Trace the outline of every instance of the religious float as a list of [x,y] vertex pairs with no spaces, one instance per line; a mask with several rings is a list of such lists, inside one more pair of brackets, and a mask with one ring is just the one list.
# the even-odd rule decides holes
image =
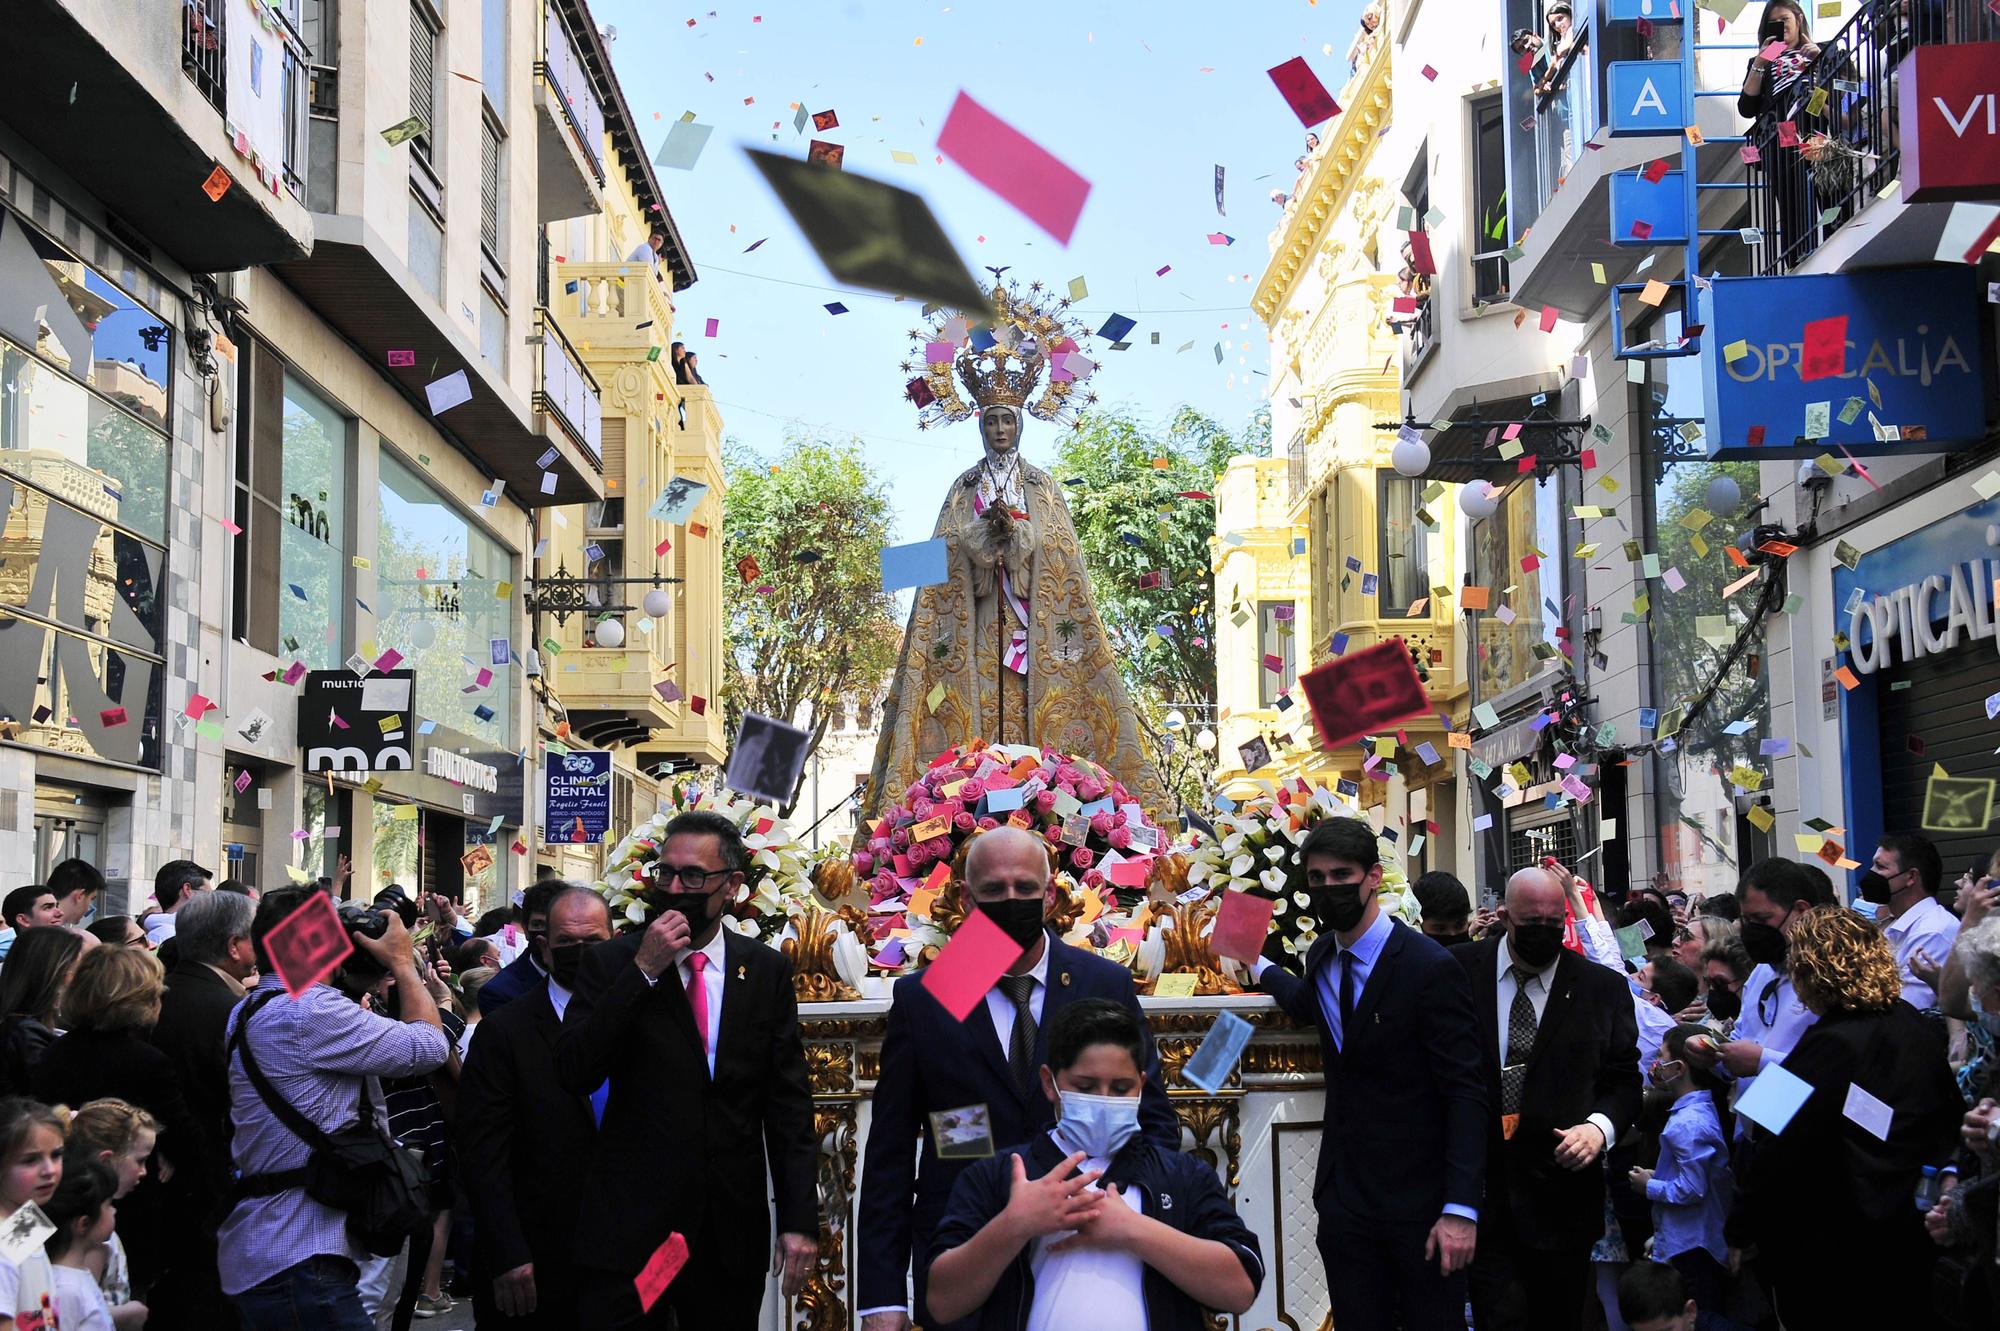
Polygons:
[[[854,846],[848,851],[809,852],[775,806],[691,785],[672,789],[668,807],[622,839],[599,886],[626,928],[647,920],[660,835],[672,813],[700,807],[728,815],[744,833],[752,867],[725,924],[780,949],[793,962],[820,1143],[821,1252],[816,1271],[781,1323],[805,1331],[858,1327],[850,1289],[861,1154],[894,981],[932,962],[966,914],[962,875],[967,848],[985,830],[1011,823],[1045,839],[1051,864],[1050,926],[1060,938],[1131,968],[1188,1150],[1211,1164],[1261,1241],[1269,1275],[1251,1311],[1216,1327],[1310,1330],[1326,1324],[1328,1303],[1311,1201],[1324,1079],[1317,1035],[1297,1027],[1208,946],[1223,894],[1255,890],[1277,898],[1271,929],[1285,951],[1302,956],[1316,935],[1290,874],[1295,847],[1319,819],[1362,816],[1347,796],[1300,781],[1272,784],[1177,833],[1153,820],[1169,799],[1141,744],[1139,722],[1113,659],[1059,485],[1018,455],[1024,415],[1062,424],[1090,397],[1080,385],[1094,367],[1080,349],[1089,334],[1040,288],[995,287],[991,317],[936,311],[916,336],[925,357],[905,389],[927,426],[979,418],[985,457],[952,482],[935,528],[948,550],[948,579],[917,591]],[[1224,1011],[1255,1028],[1239,1060],[1211,1091],[1185,1079],[1186,1064]],[[1414,924],[1416,912],[1392,844],[1384,841],[1384,907]],[[784,1308],[774,1283],[766,1309]]]

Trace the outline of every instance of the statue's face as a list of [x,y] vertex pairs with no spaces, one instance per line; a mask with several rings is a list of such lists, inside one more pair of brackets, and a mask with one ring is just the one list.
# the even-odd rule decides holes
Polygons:
[[1012,454],[1018,446],[1020,431],[1019,415],[1011,410],[997,409],[982,413],[981,426],[984,445],[991,455],[1006,456]]

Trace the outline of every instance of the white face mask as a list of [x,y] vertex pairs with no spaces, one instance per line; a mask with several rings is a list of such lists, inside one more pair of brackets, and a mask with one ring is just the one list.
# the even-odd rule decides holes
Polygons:
[[1068,1151],[1084,1151],[1089,1158],[1108,1160],[1138,1133],[1140,1099],[1136,1097],[1094,1095],[1064,1090],[1059,1092],[1060,1116],[1053,1130],[1057,1141]]

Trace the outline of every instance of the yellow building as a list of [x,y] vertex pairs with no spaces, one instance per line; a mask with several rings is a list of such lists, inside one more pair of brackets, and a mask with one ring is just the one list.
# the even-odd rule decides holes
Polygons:
[[[1270,328],[1273,434],[1284,456],[1255,464],[1257,530],[1289,537],[1281,550],[1244,532],[1260,585],[1296,586],[1293,648],[1298,672],[1394,637],[1404,641],[1436,707],[1448,714],[1465,705],[1461,658],[1455,639],[1459,569],[1453,487],[1400,477],[1389,464],[1397,433],[1402,356],[1397,296],[1420,306],[1421,280],[1406,275],[1398,190],[1374,171],[1375,150],[1389,122],[1393,43],[1375,43],[1337,99],[1344,112],[1326,125],[1270,239],[1271,259],[1256,288],[1252,306]],[[1360,801],[1408,846],[1428,821],[1441,825],[1412,859],[1413,870],[1452,858],[1455,758],[1436,715],[1407,722],[1390,756],[1356,744],[1322,751],[1303,710],[1241,709],[1264,683],[1266,646],[1220,638],[1237,677],[1224,693],[1237,720],[1220,747],[1223,789],[1248,777],[1306,774],[1358,782]],[[1271,744],[1273,763],[1265,771],[1244,773],[1236,748],[1244,716],[1268,737],[1293,732],[1297,745]],[[1234,626],[1227,609],[1228,526],[1216,551],[1223,626]],[[1290,542],[1302,538],[1304,555],[1289,561]],[[1240,678],[1246,661],[1257,666],[1253,679]]]
[[[549,700],[541,715],[544,744],[558,757],[562,748],[609,750],[613,756],[611,827],[604,846],[563,844],[562,829],[549,827],[542,857],[568,877],[586,879],[602,868],[602,853],[635,823],[651,815],[670,774],[721,762],[728,748],[720,703],[723,639],[721,417],[707,386],[677,383],[670,349],[676,337],[674,296],[696,277],[608,61],[598,209],[545,227],[539,356],[562,370],[535,405],[581,433],[595,432],[604,478],[605,500],[552,509],[543,515],[537,575],[578,608],[561,621],[547,610],[537,631]],[[648,511],[677,476],[709,487],[685,524],[668,525]],[[648,236],[665,237],[659,257],[647,258]]]
[[1311,585],[1306,525],[1294,521],[1286,458],[1237,456],[1218,479],[1216,490],[1216,534],[1211,540],[1211,568],[1217,601],[1217,767],[1222,790],[1233,795],[1243,793],[1246,762],[1239,750],[1262,738],[1273,751],[1276,767],[1288,774],[1303,763],[1317,769],[1317,750],[1283,745],[1284,734],[1304,731],[1306,718],[1295,688],[1299,660],[1310,649]]

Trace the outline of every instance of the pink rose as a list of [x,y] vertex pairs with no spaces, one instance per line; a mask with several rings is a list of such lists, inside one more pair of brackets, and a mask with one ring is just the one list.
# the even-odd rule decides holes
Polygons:
[[924,793],[925,788],[921,780],[908,787],[904,793],[900,802],[906,807],[913,803],[913,801]]
[[873,856],[868,852],[862,851],[853,853],[851,864],[855,874],[859,877],[867,877],[872,873],[873,865]]
[[1034,805],[1036,812],[1040,814],[1047,814],[1053,811],[1056,801],[1056,796],[1054,792],[1045,790],[1035,796]]
[[961,811],[954,816],[953,823],[954,829],[959,832],[970,832],[975,826],[975,819],[971,813]]
[[1114,849],[1122,851],[1128,849],[1132,843],[1132,836],[1130,830],[1123,826],[1113,827],[1106,837],[1108,844]]
[[1094,862],[1095,857],[1093,852],[1086,847],[1077,847],[1071,851],[1070,860],[1073,866],[1080,870],[1089,869]]
[[976,779],[968,779],[960,791],[960,799],[969,804],[977,802],[986,793],[986,787],[984,783]]
[[908,827],[893,829],[891,836],[893,848],[898,851],[907,851],[911,843],[911,837]]
[[1061,827],[1052,825],[1044,829],[1044,838],[1052,845],[1061,845]]
[[1083,883],[1085,887],[1094,890],[1103,888],[1107,880],[1102,871],[1093,868],[1084,875]]
[[1109,813],[1101,811],[1091,816],[1089,823],[1091,833],[1101,837],[1108,836],[1113,826],[1113,816]]
[[886,870],[876,874],[871,881],[871,899],[876,902],[883,901],[900,889],[894,874]]
[[1120,805],[1132,802],[1128,789],[1118,782],[1114,781],[1111,788],[1112,799]]
[[1071,764],[1065,763],[1058,766],[1058,780],[1072,787],[1077,783],[1085,778],[1085,774],[1081,769]]
[[1087,778],[1079,784],[1078,791],[1079,797],[1087,803],[1096,801],[1104,795],[1104,788],[1101,782],[1091,778]]
[[978,818],[977,823],[978,828],[983,831],[990,831],[1000,826],[999,820],[990,816]]
[[931,843],[927,841],[911,845],[906,854],[906,858],[912,869],[920,869],[929,863],[933,856],[929,848]]
[[954,851],[953,841],[948,837],[935,837],[923,843],[928,850],[932,861],[949,861]]
[[935,809],[935,804],[930,798],[920,797],[911,804],[911,813],[914,821],[921,822],[926,820],[933,816]]

